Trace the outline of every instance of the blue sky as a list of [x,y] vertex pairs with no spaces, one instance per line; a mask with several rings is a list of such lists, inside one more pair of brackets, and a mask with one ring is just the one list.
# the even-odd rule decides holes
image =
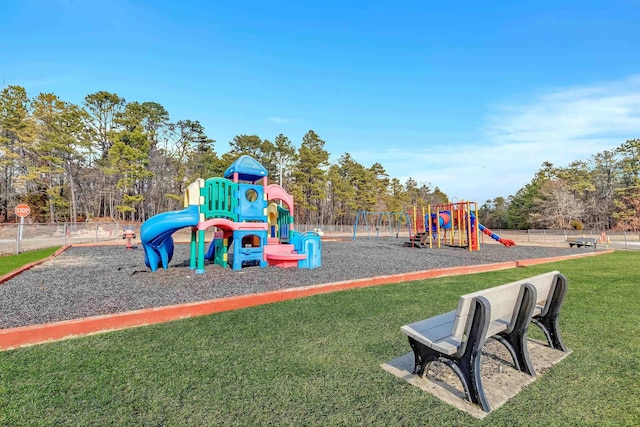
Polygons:
[[408,177],[436,186],[452,197],[480,202],[499,196],[509,196],[529,182],[544,160],[561,166],[617,146],[627,139],[640,137],[640,0],[502,2],[348,1],[297,2],[293,1],[35,0],[2,0],[0,10],[0,82],[25,86],[30,96],[52,91],[66,101],[80,103],[87,94],[102,90],[113,92],[130,101],[155,101],[165,106],[174,121],[185,119],[200,120],[221,154],[236,134],[256,134],[271,141],[281,132],[299,146],[302,136],[311,128],[323,138],[334,162],[346,151],[366,167],[379,161],[391,176],[405,181]]

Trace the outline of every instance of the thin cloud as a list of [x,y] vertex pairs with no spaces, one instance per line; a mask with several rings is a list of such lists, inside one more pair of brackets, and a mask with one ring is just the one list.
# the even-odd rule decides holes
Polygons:
[[[603,82],[590,85],[557,90],[541,95],[528,104],[513,106],[502,106],[496,114],[489,118],[486,131],[491,146],[484,149],[493,155],[503,165],[507,178],[512,174],[521,176],[520,181],[515,181],[508,194],[512,194],[529,181],[543,162],[547,161],[559,166],[565,166],[575,160],[587,159],[598,152],[617,147],[627,139],[638,137],[640,130],[640,76],[632,76],[620,81]],[[522,182],[522,171],[529,176]]]
[[570,143],[574,145],[586,143],[590,146],[599,146],[604,138],[617,139],[621,137],[632,137],[640,128],[640,76],[633,76],[622,81],[601,83],[586,87],[569,88],[542,95],[529,104],[518,106],[502,106],[499,112],[489,119],[488,134],[499,144],[514,144],[535,142],[552,148],[556,142]]
[[632,76],[619,81],[597,83],[590,85],[552,90],[533,98],[530,102],[517,105],[503,105],[495,108],[480,131],[478,143],[462,143],[453,145],[447,150],[422,149],[400,150],[396,148],[375,153],[377,160],[373,160],[374,153],[352,153],[358,161],[373,162],[384,158],[383,164],[390,176],[399,178],[404,182],[408,177],[437,186],[450,196],[481,202],[500,196],[506,197],[512,195],[529,182],[545,160],[557,166],[567,166],[571,161],[587,159],[598,152],[617,147],[626,140],[640,136],[640,76]]

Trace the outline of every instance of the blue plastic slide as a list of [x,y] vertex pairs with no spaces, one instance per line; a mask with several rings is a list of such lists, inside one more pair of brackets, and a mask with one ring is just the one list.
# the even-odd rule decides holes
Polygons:
[[199,219],[199,206],[192,205],[185,209],[180,211],[172,211],[159,214],[150,218],[141,225],[140,237],[145,253],[145,265],[155,272],[161,264],[163,269],[167,269],[168,265],[172,258],[174,246],[172,236],[174,232],[185,227],[192,227],[197,226]]

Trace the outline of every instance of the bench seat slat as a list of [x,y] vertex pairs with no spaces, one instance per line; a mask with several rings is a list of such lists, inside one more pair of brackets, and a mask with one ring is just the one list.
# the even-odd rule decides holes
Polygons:
[[418,341],[430,347],[431,347],[438,342],[447,338],[451,336],[451,329],[452,323],[446,324],[421,332],[415,330],[409,327],[402,327],[403,332],[409,336],[411,336]]
[[[401,327],[401,330],[407,335],[427,346],[448,355],[454,354],[458,349],[461,343],[462,335],[458,336],[451,335],[455,314],[453,311],[448,313],[408,325]],[[510,325],[511,317],[495,319],[489,324],[488,336],[492,336],[504,331]]]
[[429,318],[428,319],[412,323],[407,326],[420,333],[424,333],[424,332],[439,326],[446,324],[451,324],[455,319],[456,311],[451,311],[446,313]]
[[455,310],[447,313],[418,322],[403,326],[401,329],[406,335],[411,337],[425,345],[449,355],[454,354],[459,346],[461,337],[456,338],[451,335],[451,332],[455,317]]

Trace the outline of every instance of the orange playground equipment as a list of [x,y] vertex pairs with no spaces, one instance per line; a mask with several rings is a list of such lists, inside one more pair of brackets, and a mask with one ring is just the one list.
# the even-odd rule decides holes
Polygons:
[[478,213],[477,202],[461,202],[431,205],[419,209],[415,206],[406,213],[412,217],[413,233],[405,246],[416,247],[438,247],[442,245],[467,248],[471,251],[480,250],[480,232],[508,247],[515,245],[513,241],[502,238],[481,224],[477,221]]

